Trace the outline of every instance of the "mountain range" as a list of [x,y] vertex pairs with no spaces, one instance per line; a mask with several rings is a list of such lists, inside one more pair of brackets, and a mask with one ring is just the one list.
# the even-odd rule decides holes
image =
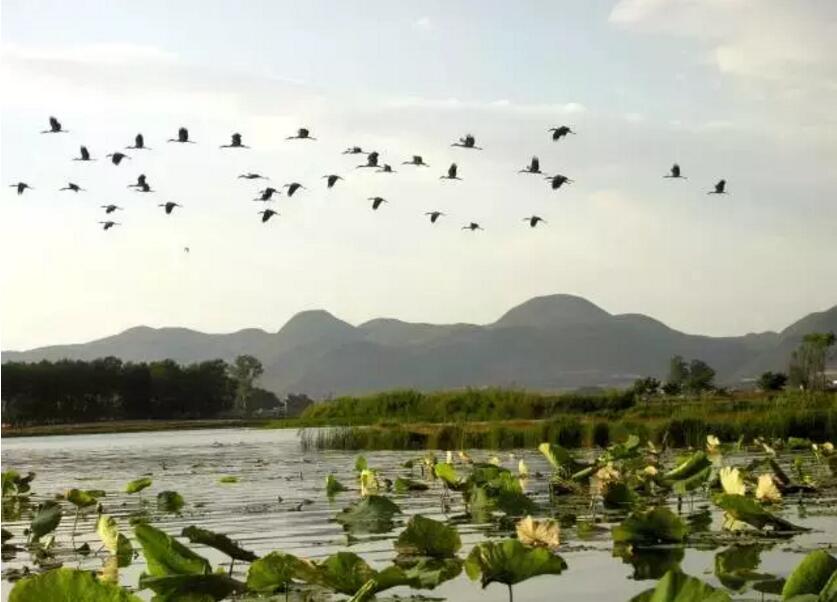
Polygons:
[[208,334],[184,328],[152,328],[140,325],[115,335],[82,344],[50,346],[24,351],[2,351],[2,362],[71,359],[89,360],[112,355],[127,361],[145,361],[169,358],[184,363],[218,358],[230,360],[245,352],[260,359],[265,369],[260,385],[277,393],[305,393],[315,398],[407,387],[429,390],[475,386],[517,386],[540,390],[560,390],[591,386],[622,386],[641,376],[665,377],[671,356],[703,359],[717,371],[717,382],[734,385],[768,370],[785,370],[791,353],[806,332],[837,331],[837,306],[804,317],[780,332],[769,332],[733,337],[712,337],[682,333],[644,314],[611,314],[581,297],[559,294],[533,298],[509,310],[495,322],[487,325],[410,323],[384,317],[354,326],[322,310],[305,311],[295,315],[276,333],[250,328],[227,334]]

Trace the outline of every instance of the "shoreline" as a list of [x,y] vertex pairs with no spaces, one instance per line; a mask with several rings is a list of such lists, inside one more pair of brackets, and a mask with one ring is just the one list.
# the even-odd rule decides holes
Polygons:
[[25,426],[13,428],[4,426],[0,432],[2,438],[17,438],[43,436],[78,435],[83,434],[103,434],[203,429],[254,427],[262,427],[270,420],[262,418],[238,418],[234,419],[165,419],[159,420],[145,419],[91,422]]

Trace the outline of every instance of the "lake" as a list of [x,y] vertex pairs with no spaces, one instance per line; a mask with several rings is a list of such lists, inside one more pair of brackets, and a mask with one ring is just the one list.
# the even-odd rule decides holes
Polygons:
[[[349,534],[332,518],[358,496],[353,452],[302,451],[295,430],[228,429],[39,437],[2,440],[3,470],[32,471],[38,473],[31,487],[37,501],[73,487],[108,491],[102,501],[106,512],[116,517],[123,532],[129,535],[128,515],[140,508],[140,496],[120,493],[127,482],[151,472],[154,484],[141,495],[152,510],[152,524],[173,535],[192,524],[226,534],[260,556],[276,549],[317,560],[339,550],[351,550],[378,568],[394,558],[393,541],[401,526],[386,534]],[[655,580],[635,578],[648,575],[647,562],[633,564],[613,555],[609,527],[620,519],[597,512],[602,530],[580,534],[573,526],[562,528],[560,553],[570,567],[562,575],[537,577],[513,587],[516,602],[555,599],[579,601],[625,600],[652,586]],[[837,522],[834,515],[835,495],[833,487],[802,504],[786,499],[781,516],[812,531],[764,544],[758,571],[784,577],[809,549],[837,544]],[[392,496],[407,516],[415,513],[456,523],[463,540],[462,559],[473,544],[490,537],[509,536],[496,523],[474,524],[466,519],[461,496],[452,494],[449,509],[440,503],[441,486],[437,482],[427,491]],[[506,601],[508,596],[505,586],[493,584],[483,591],[463,574],[432,591],[390,590],[380,596],[419,594],[456,601]],[[729,545],[708,540],[686,546],[680,566],[688,573],[717,586],[722,585],[715,572],[716,556]],[[96,569],[102,566],[100,558],[75,556],[68,544],[73,521],[68,509],[57,531],[58,558],[65,566]],[[391,480],[411,472],[401,466],[408,459],[420,457],[422,452],[366,452],[369,464]],[[549,474],[549,465],[535,449],[498,453],[503,465],[515,471],[519,458],[524,458],[531,471]],[[157,512],[154,497],[161,490],[177,490],[187,503],[180,516]],[[94,550],[100,545],[95,529],[94,510],[79,522],[76,546],[87,541]],[[550,505],[546,479],[530,478],[525,491],[545,509]],[[330,472],[353,489],[329,501],[324,492],[324,479]],[[557,498],[557,514],[590,513],[586,500]],[[143,564],[141,555],[119,573],[122,584],[136,586]],[[4,521],[2,526],[16,534],[12,542],[26,540],[22,533],[29,521]],[[216,566],[229,560],[211,549],[189,544]],[[21,552],[3,564],[4,572],[30,563],[27,552]],[[745,588],[741,592],[727,591],[737,599],[778,599]],[[711,506],[699,495],[693,502],[684,502],[684,513]],[[720,511],[712,507],[712,531],[719,531],[723,520]],[[470,455],[486,462],[491,452],[472,450]],[[749,457],[724,456],[729,463],[744,464]],[[246,563],[236,563],[236,576],[245,579]],[[237,476],[238,483],[219,484],[220,476]],[[2,590],[5,601],[11,585],[4,580]],[[673,552],[663,550],[661,558],[669,558]],[[147,589],[138,595],[151,598]]]

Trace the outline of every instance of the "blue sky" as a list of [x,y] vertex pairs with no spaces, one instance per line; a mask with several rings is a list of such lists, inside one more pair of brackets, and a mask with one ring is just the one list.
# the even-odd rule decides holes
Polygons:
[[[558,2],[60,2],[2,1],[2,171],[5,184],[26,180],[36,188],[20,198],[4,185],[0,231],[3,253],[0,343],[4,349],[87,340],[139,324],[180,325],[216,332],[254,326],[274,331],[298,310],[322,307],[353,323],[384,315],[417,321],[493,321],[504,309],[533,295],[561,292],[583,295],[611,312],[644,312],[686,331],[723,335],[773,329],[837,301],[835,249],[837,161],[837,7],[826,1],[736,0],[625,0]],[[301,181],[310,189],[278,203],[279,217],[263,227],[250,200],[256,188],[234,177],[245,170],[265,171],[278,182]],[[124,166],[73,163],[81,143],[98,157],[129,144],[139,130],[155,150],[133,156]],[[354,143],[377,151],[400,172],[391,177],[354,170],[355,159],[339,152]],[[577,184],[552,192],[537,178],[516,173],[535,153],[546,171],[567,173]],[[119,229],[99,231],[100,204],[124,205]],[[153,201],[124,187],[143,171],[157,191]],[[470,131],[487,150],[476,153],[450,148],[449,142]],[[579,135],[555,145],[545,129],[563,122],[575,126]],[[199,144],[185,148],[162,142],[185,124]],[[39,135],[51,113],[60,116],[70,133],[60,137]],[[219,151],[233,130],[243,132],[250,151]],[[313,129],[317,143],[292,143],[283,139],[302,124]],[[459,162],[463,182],[439,182],[438,177],[452,160]],[[674,183],[660,177],[676,159],[690,179]],[[183,210],[166,219],[155,205],[168,199],[183,203]],[[400,162],[420,152],[432,168],[412,171]],[[433,208],[451,214],[431,229],[421,214]],[[704,194],[723,176],[732,194],[720,198]],[[347,179],[326,193],[321,175],[335,172]],[[76,196],[56,191],[70,179],[89,190]],[[549,221],[533,231],[521,219],[536,212]],[[365,197],[388,197],[390,204],[373,214]],[[473,219],[486,229],[472,235],[459,227]]]

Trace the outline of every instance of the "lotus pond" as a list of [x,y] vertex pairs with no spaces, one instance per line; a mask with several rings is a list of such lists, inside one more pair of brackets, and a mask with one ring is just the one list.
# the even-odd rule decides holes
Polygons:
[[295,431],[227,429],[11,439],[3,440],[3,601],[66,600],[346,600],[527,600],[620,601],[837,600],[837,562],[829,552],[837,540],[837,468],[832,446],[802,441],[707,442],[706,448],[690,450],[659,449],[632,438],[606,449],[569,451],[554,445],[494,453],[482,450],[364,453],[303,451]]

